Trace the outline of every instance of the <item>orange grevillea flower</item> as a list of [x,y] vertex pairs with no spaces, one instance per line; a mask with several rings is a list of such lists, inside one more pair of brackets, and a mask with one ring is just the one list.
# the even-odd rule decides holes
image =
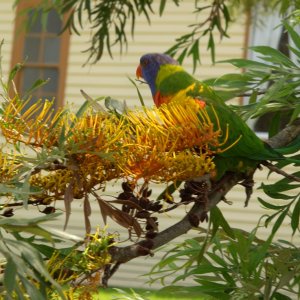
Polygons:
[[[129,134],[126,134],[122,142],[122,156],[117,162],[119,167],[123,170],[126,175],[131,176],[137,179],[142,178],[162,182],[167,182],[173,180],[183,180],[213,172],[215,166],[213,162],[213,156],[217,153],[222,151],[222,145],[224,145],[224,140],[220,141],[222,134],[220,127],[213,124],[205,109],[201,108],[195,102],[188,99],[187,101],[173,101],[156,108],[128,112],[124,118],[128,121],[128,126],[127,130]],[[218,119],[217,115],[214,116]]]
[[224,149],[228,138],[228,132],[221,132],[218,115],[214,112],[214,125],[206,110],[187,97],[187,101],[173,101],[158,108],[146,108],[130,111],[121,116],[112,113],[100,112],[95,112],[89,109],[79,114],[63,109],[55,114],[53,110],[52,103],[39,101],[31,106],[14,98],[5,105],[0,123],[4,136],[11,142],[21,142],[34,147],[42,147],[50,150],[54,147],[60,147],[64,151],[63,166],[60,170],[47,169],[31,176],[31,184],[44,190],[45,197],[61,198],[65,193],[67,187],[72,184],[74,197],[81,197],[85,194],[111,180],[120,178],[129,177],[134,180],[144,179],[148,181],[165,182],[176,180],[184,180],[210,173],[214,175],[215,169],[213,159],[215,154],[226,151],[228,147]]

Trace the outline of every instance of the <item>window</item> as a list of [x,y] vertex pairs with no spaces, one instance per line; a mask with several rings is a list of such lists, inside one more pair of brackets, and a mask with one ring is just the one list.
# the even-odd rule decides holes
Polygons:
[[[35,6],[39,1],[28,0],[26,1],[21,1],[17,9],[17,13],[15,25],[15,32],[12,59],[12,66],[19,62],[26,61],[21,71],[17,76],[15,81],[17,88],[21,95],[24,95],[37,79],[49,79],[48,83],[35,91],[33,93],[31,101],[35,101],[40,98],[45,99],[55,99],[55,108],[63,105],[68,53],[69,40],[70,36],[68,32],[59,35],[63,25],[63,21],[55,10],[49,10],[46,26],[42,26],[43,17],[41,11],[35,11]],[[33,24],[28,31],[24,30],[24,22],[26,18],[35,18]]]
[[[272,47],[279,50],[293,60],[294,56],[289,50],[287,46],[290,43],[288,34],[284,30],[281,24],[281,19],[278,13],[274,12],[270,13],[271,12],[266,13],[263,8],[258,5],[252,12],[252,17],[250,31],[250,35],[249,39],[248,46],[252,46],[265,45]],[[268,131],[269,125],[274,117],[274,113],[268,113],[263,116],[253,121],[251,125],[255,131],[263,133]],[[290,118],[290,115],[282,115],[281,118],[280,127],[283,128],[288,122]],[[248,51],[248,58],[253,60],[260,61],[260,59],[257,54],[251,51]],[[266,84],[265,89],[269,88]]]

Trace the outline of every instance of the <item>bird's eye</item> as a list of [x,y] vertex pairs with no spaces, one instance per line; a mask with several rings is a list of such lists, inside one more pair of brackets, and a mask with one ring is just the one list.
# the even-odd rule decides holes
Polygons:
[[141,64],[143,67],[148,65],[149,64],[149,60],[147,59],[143,59],[143,61],[141,61]]

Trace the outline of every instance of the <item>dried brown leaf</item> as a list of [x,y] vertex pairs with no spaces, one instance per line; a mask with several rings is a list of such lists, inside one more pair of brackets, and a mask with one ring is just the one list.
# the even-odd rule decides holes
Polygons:
[[72,182],[74,181],[70,182],[65,191],[64,198],[65,212],[66,218],[65,216],[64,230],[66,229],[69,221],[69,219],[71,212],[71,204],[74,198],[73,192],[73,188],[74,182]]
[[88,235],[91,231],[91,225],[89,217],[91,214],[91,208],[88,196],[88,194],[85,194],[83,206],[84,215],[85,225],[86,232]]
[[128,229],[133,228],[137,236],[140,237],[143,231],[140,225],[136,219],[128,214],[128,213],[122,211],[113,206],[109,203],[97,196],[98,204],[99,204],[104,223],[106,224],[107,219],[107,215],[109,217],[117,223],[122,226]]

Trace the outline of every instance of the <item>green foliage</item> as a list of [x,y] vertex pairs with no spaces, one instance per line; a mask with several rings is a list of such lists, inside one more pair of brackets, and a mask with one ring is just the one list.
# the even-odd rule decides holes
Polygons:
[[[39,11],[42,11],[42,22],[45,27],[48,13],[53,7],[62,15],[67,14],[67,20],[62,31],[69,30],[79,35],[88,25],[92,31],[90,46],[85,50],[88,54],[88,62],[95,63],[100,60],[106,50],[112,58],[112,48],[118,44],[121,54],[128,45],[128,31],[132,37],[135,31],[135,22],[137,17],[144,16],[150,25],[151,15],[156,12],[153,9],[153,0],[141,0],[127,1],[103,0],[95,2],[88,0],[57,0],[53,1],[41,0],[39,5],[30,10],[33,15],[27,23],[27,29],[36,21]],[[261,13],[268,13],[278,10],[282,16],[286,16],[290,7],[294,7],[294,12],[288,17],[293,18],[294,22],[299,22],[299,16],[300,2],[297,0],[286,0],[282,1],[272,0],[214,0],[206,1],[196,0],[194,7],[194,12],[200,21],[189,26],[190,28],[189,32],[177,38],[173,46],[167,50],[169,54],[176,57],[180,63],[187,57],[192,57],[194,70],[201,61],[201,57],[200,48],[204,37],[207,37],[205,44],[211,55],[212,62],[215,62],[216,52],[216,38],[221,40],[225,37],[229,37],[229,26],[235,15],[248,11],[258,4],[261,8]],[[167,3],[172,2],[177,6],[183,5],[183,1],[177,0],[161,0],[158,9],[159,16],[163,16]],[[15,0],[15,6],[23,0]],[[204,21],[200,18],[205,15]]]
[[42,0],[39,7],[43,9],[43,15],[47,15],[51,8],[55,9],[62,15],[66,14],[69,15],[62,31],[69,30],[79,35],[81,30],[83,30],[88,24],[92,30],[92,34],[90,42],[90,47],[84,51],[88,53],[88,61],[94,63],[101,59],[105,49],[108,53],[112,58],[112,47],[118,44],[121,53],[127,48],[128,40],[128,31],[134,35],[136,17],[143,15],[150,22],[150,16],[153,12],[152,7],[152,0],[138,0],[133,1],[113,0],[98,1],[84,0],[69,0],[61,1],[59,0],[50,2]]
[[[293,299],[299,294],[300,286],[300,251],[298,246],[286,240],[279,240],[275,242],[276,234],[280,229],[284,222],[290,224],[291,236],[299,234],[300,228],[299,224],[300,218],[300,184],[291,178],[285,178],[271,184],[262,183],[260,187],[266,195],[266,199],[258,198],[259,203],[265,208],[265,214],[260,220],[258,225],[250,232],[232,228],[218,207],[214,207],[210,212],[210,220],[208,229],[198,228],[199,237],[187,240],[168,251],[163,259],[155,266],[149,274],[151,283],[158,280],[165,286],[171,275],[176,278],[161,291],[175,293],[179,296],[183,294],[188,295],[199,293],[218,299]],[[270,227],[270,234],[266,240],[257,237],[260,227]],[[290,154],[299,150],[299,145],[296,141],[297,146],[286,147],[285,152]],[[295,160],[294,167],[300,167],[298,153],[290,158]],[[187,286],[181,286],[180,282],[187,280],[193,280],[194,284]],[[278,169],[288,165],[292,162],[282,161],[277,164]],[[298,171],[292,174],[299,177],[300,172]]]
[[[280,120],[285,116],[289,117],[290,124],[299,116],[300,110],[300,70],[299,66],[286,56],[277,50],[267,46],[257,46],[249,48],[253,51],[258,54],[261,60],[260,62],[246,59],[233,59],[222,61],[233,65],[246,71],[244,73],[236,74],[227,74],[219,78],[207,81],[207,83],[215,87],[220,95],[226,99],[231,99],[238,96],[250,96],[249,104],[240,106],[232,106],[245,120],[259,117],[267,113],[272,112],[276,113],[269,128],[269,137],[273,136],[278,132]],[[300,37],[293,27],[290,26],[288,22],[282,22],[294,43],[294,46],[289,46],[289,48],[296,56],[298,61],[300,61]]]
[[[187,295],[192,294],[199,293],[219,299],[294,299],[287,296],[287,292],[292,297],[297,295],[300,287],[300,256],[299,249],[295,246],[285,241],[279,241],[273,244],[269,238],[266,242],[256,237],[258,226],[250,233],[237,229],[232,229],[234,233],[235,238],[230,238],[225,232],[221,230],[215,235],[209,235],[210,241],[206,244],[207,236],[200,233],[200,237],[188,240],[167,252],[166,256],[153,268],[150,274],[151,278],[150,282],[157,280],[165,281],[172,274],[178,274],[170,286],[163,288],[162,291],[171,291],[179,296],[183,294]],[[192,279],[194,284],[182,287],[179,283],[187,279]],[[199,255],[204,243],[206,246],[206,250],[203,256]]]
[[[65,299],[62,288],[52,277],[49,273],[44,261],[44,257],[39,250],[40,243],[47,243],[51,245],[52,250],[54,246],[54,241],[62,241],[62,238],[57,237],[51,232],[40,225],[58,216],[55,214],[32,219],[10,218],[0,217],[0,252],[5,259],[4,265],[2,264],[5,268],[3,281],[4,289],[0,294],[5,299],[48,299],[49,288],[55,289],[62,299]],[[24,233],[31,234],[25,238]],[[63,238],[66,239],[68,235],[64,234]]]
[[207,49],[211,52],[211,57],[213,64],[215,61],[215,31],[219,34],[221,40],[224,37],[229,37],[227,33],[229,24],[231,21],[230,12],[229,14],[228,8],[224,1],[211,1],[211,5],[207,5],[199,1],[195,1],[195,9],[194,13],[199,15],[202,14],[206,15],[207,17],[204,21],[191,25],[192,30],[188,33],[176,39],[175,44],[166,52],[172,56],[177,56],[177,60],[181,63],[187,55],[193,58],[194,71],[200,60],[200,41],[204,36],[208,36]]
[[[300,257],[299,248],[286,241],[275,241],[276,234],[287,220],[290,224],[291,235],[299,234],[300,210],[300,201],[299,184],[290,177],[278,181],[274,184],[262,183],[260,187],[266,196],[257,199],[265,209],[265,215],[260,221],[258,226],[249,233],[232,228],[218,207],[210,211],[209,231],[199,228],[200,234],[198,238],[188,240],[169,251],[165,257],[151,272],[152,280],[160,279],[163,283],[172,273],[177,275],[169,291],[178,293],[200,293],[220,299],[290,299],[287,292],[293,295],[299,295],[300,285]],[[245,120],[259,117],[269,112],[276,112],[268,134],[273,137],[279,130],[279,122],[284,114],[288,114],[290,123],[299,118],[300,106],[300,70],[299,65],[275,49],[265,46],[257,46],[250,49],[260,55],[261,63],[245,59],[233,59],[225,61],[247,71],[242,74],[229,74],[207,82],[215,87],[222,98],[229,99],[243,95],[250,95],[249,105],[233,107]],[[74,272],[81,253],[77,251],[76,246],[65,248],[60,252],[53,243],[58,238],[39,224],[50,219],[53,215],[31,220],[5,219],[12,214],[7,205],[3,205],[0,226],[0,251],[5,257],[7,267],[4,276],[4,294],[8,300],[14,297],[38,299],[46,298],[49,288],[56,289],[63,298],[63,291],[46,269],[44,259],[51,260],[54,254],[62,260],[69,258]],[[118,1],[60,0],[53,1],[41,0],[44,15],[53,7],[61,13],[70,13],[64,30],[69,28],[78,34],[84,27],[85,17],[93,29],[88,61],[97,62],[106,50],[112,56],[111,48],[119,44],[121,53],[128,42],[126,29],[129,24],[133,36],[136,16],[143,15],[150,21],[150,16],[153,12],[151,0]],[[300,2],[293,0],[275,1],[259,0],[230,0],[212,0],[209,4],[195,0],[195,13],[209,15],[203,23],[191,25],[191,32],[177,39],[175,46],[167,50],[181,62],[188,56],[192,57],[195,68],[200,61],[200,46],[204,36],[208,38],[207,47],[214,62],[216,49],[215,44],[217,34],[220,38],[228,36],[228,27],[232,19],[232,6],[248,9],[257,3],[261,3],[271,9],[278,8],[282,15],[286,13],[292,3],[299,10]],[[58,144],[49,150],[44,147],[39,150],[34,158],[8,157],[16,163],[11,165],[10,172],[18,171],[8,180],[0,183],[0,196],[9,196],[15,199],[15,204],[27,205],[31,204],[29,196],[41,195],[41,188],[30,186],[29,177],[33,172],[48,171],[57,166],[75,168],[74,156],[78,154],[77,159],[89,151],[80,148],[76,142],[70,143],[71,149],[67,154],[65,144],[76,137],[73,131],[66,129],[74,129],[76,125],[75,118],[61,128]],[[92,191],[100,205],[103,217],[112,216],[119,224],[133,227],[133,212],[137,212],[138,204],[132,204],[121,197],[109,203],[98,197],[93,185]],[[290,49],[300,61],[300,37],[293,27],[294,22],[299,22],[299,11],[295,11],[283,23],[294,44]],[[293,163],[295,168],[300,166],[299,159],[300,138],[280,150],[284,154],[291,155],[290,159],[277,163],[276,168],[281,169]],[[104,102],[110,113],[115,113],[118,117],[126,111],[126,106],[114,99],[106,98]],[[70,214],[71,201],[75,198],[71,191],[78,179],[78,171],[76,181],[67,182],[65,194],[66,214]],[[90,105],[100,111],[98,103],[84,94],[86,101],[75,115],[79,119]],[[21,65],[17,65],[11,72],[7,83],[2,82],[4,98],[8,98],[8,91],[13,87],[12,80]],[[85,258],[94,255],[105,246],[97,239],[85,253]],[[259,239],[256,234],[261,226],[270,227],[270,236],[265,240]],[[86,227],[90,226],[88,218],[91,211],[87,197],[84,197],[84,208]],[[196,285],[183,288],[175,285],[188,278],[192,278]],[[124,193],[135,199],[140,204],[140,200],[128,185],[124,184]],[[98,151],[93,159],[102,158],[109,162],[109,154]],[[123,201],[122,209],[129,211],[132,215],[114,209],[113,203],[119,204]],[[146,187],[137,193],[147,199],[151,191]],[[163,15],[167,1],[160,0],[159,13]],[[177,184],[173,184],[160,197],[177,189]],[[91,262],[83,258],[82,263],[83,269],[87,269]],[[19,143],[14,143],[17,153],[23,153]],[[36,88],[45,82],[37,81],[32,88]],[[181,1],[173,0],[174,5],[181,6]],[[58,129],[59,118],[52,128]],[[156,224],[153,220],[149,224],[155,228]],[[103,243],[109,247],[109,238]],[[300,171],[291,175],[299,177]],[[3,115],[5,104],[0,113]],[[144,105],[139,93],[140,102]],[[134,293],[135,299],[140,296]],[[75,133],[81,132],[83,127]],[[41,246],[40,241],[46,244]]]

